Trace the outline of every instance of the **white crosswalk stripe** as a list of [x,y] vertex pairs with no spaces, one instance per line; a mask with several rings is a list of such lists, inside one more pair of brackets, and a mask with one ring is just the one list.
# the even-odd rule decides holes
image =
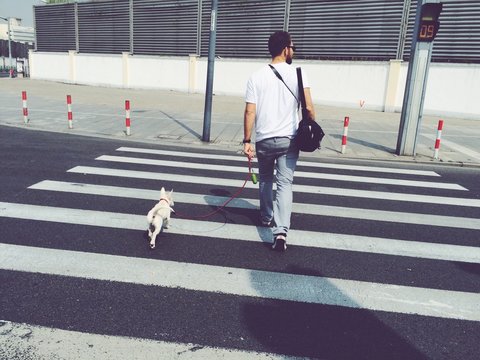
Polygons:
[[[404,169],[384,167],[378,167],[355,165],[334,164],[319,162],[309,162],[300,160],[296,163],[301,166],[311,167],[317,169],[325,169],[323,168],[342,170],[349,170],[369,172],[375,172],[397,174],[415,175],[422,176],[432,176],[437,177],[441,176],[432,171],[420,170]],[[190,158],[218,160],[224,160],[244,162],[244,164],[246,160],[244,156],[223,155],[219,154],[209,154],[164,150],[140,148],[124,147],[120,147],[116,151],[135,153],[159,155],[164,155],[176,157],[180,156]]]
[[[480,263],[480,248],[455,245],[426,243],[352,235],[305,231],[291,229],[289,233],[291,238],[289,242],[293,245],[307,246],[313,248],[324,248],[384,254],[476,263]],[[122,229],[147,230],[146,215],[138,215],[100,211],[31,205],[0,202],[0,217],[6,217],[30,220],[47,221]],[[188,235],[205,236],[234,240],[261,242],[272,242],[271,230],[267,228],[244,225],[229,224],[214,222],[203,222],[194,220],[176,219],[168,233]]]
[[[310,223],[308,230],[292,227],[288,234],[289,245],[317,253],[330,251],[346,257],[348,253],[360,257],[394,257],[400,261],[421,261],[441,267],[453,263],[464,267],[480,265],[480,247],[470,241],[428,238],[427,230],[435,229],[436,233],[463,230],[473,233],[480,231],[480,219],[474,215],[480,207],[480,199],[472,197],[469,190],[460,184],[445,182],[438,173],[431,171],[299,161],[299,165],[310,170],[295,173],[306,184],[294,184],[294,191],[300,195],[293,205],[293,213],[300,218],[306,215],[318,221],[318,228]],[[155,289],[185,290],[228,297],[244,297],[268,301],[285,302],[358,310],[434,318],[480,322],[480,293],[443,288],[436,284],[431,286],[366,279],[362,273],[356,280],[328,275],[294,272],[289,269],[261,270],[245,267],[240,263],[204,263],[200,260],[167,260],[121,255],[16,244],[13,238],[0,242],[0,270],[33,274],[146,286]],[[174,192],[176,208],[189,206],[188,214],[193,216],[208,212],[229,200],[228,196],[212,195],[213,191],[202,193],[205,188],[225,189],[227,194],[241,187],[247,176],[246,160],[241,156],[160,150],[135,147],[119,147],[116,153],[97,156],[94,166],[79,165],[67,170],[65,175],[68,179],[44,179],[27,187],[28,192],[39,196],[39,200],[12,202],[0,200],[0,219],[80,226],[93,232],[100,228],[130,236],[136,230],[142,240],[147,227],[146,211],[158,200],[160,190],[142,187],[139,182],[146,180],[188,190]],[[272,229],[253,225],[246,213],[258,215],[259,197],[250,190],[258,190],[258,186],[247,180],[242,196],[229,202],[228,208],[235,221],[212,219],[206,221],[173,215],[172,224],[161,236],[176,235],[187,243],[202,242],[209,246],[219,239],[238,248],[248,248],[272,242]],[[196,356],[232,358],[290,358],[274,354],[225,349],[203,346]],[[394,236],[386,231],[375,237],[369,227],[386,229],[390,226],[424,226],[426,237]],[[165,342],[149,342],[148,346],[158,352],[186,352],[197,345]],[[352,229],[322,229],[322,221],[331,219],[369,225]],[[45,334],[72,339],[74,335],[55,329],[45,329],[36,327],[38,344],[45,342]],[[104,340],[113,344],[110,350],[128,343],[135,348],[137,339],[114,337]],[[359,207],[332,205],[332,198],[358,200]],[[77,206],[72,202],[62,206],[69,197],[94,199],[102,202],[89,201]],[[143,201],[147,205],[145,213],[130,211],[129,203],[137,205]],[[382,200],[379,208],[362,204],[368,199]],[[104,208],[117,200],[126,211]],[[208,164],[190,163],[189,158],[208,159]],[[450,214],[442,210],[443,205],[454,207]],[[91,333],[90,342],[101,341]],[[321,186],[323,180],[336,186]],[[11,324],[19,329],[29,324]],[[132,156],[118,156],[118,152],[125,152]],[[218,164],[219,160],[228,161],[228,165]],[[121,180],[122,184],[112,185],[114,180]],[[230,257],[242,258],[241,252]],[[329,169],[330,173],[323,173],[321,169]],[[213,177],[220,171],[223,177]],[[305,195],[312,196],[304,203]]]
[[[298,213],[316,215],[367,220],[378,220],[390,222],[447,227],[470,229],[480,230],[480,219],[461,217],[456,217],[415,213],[411,213],[363,209],[324,205],[295,203],[293,205],[293,211]],[[46,180],[28,187],[32,189],[55,191],[121,197],[151,200],[158,200],[158,191],[135,188],[130,188],[81,183],[62,182]],[[183,193],[175,192],[175,201],[178,203],[186,203],[215,206],[219,206],[226,202],[230,198],[210,195],[200,195],[189,193]],[[229,203],[229,207],[249,209],[255,209],[259,207],[259,201],[255,199],[248,199],[242,196],[242,199],[235,199]]]
[[[374,177],[356,176],[308,172],[296,171],[295,174],[296,178],[308,178],[338,181],[343,181],[367,183],[377,184],[392,185],[432,188],[458,190],[468,190],[457,184],[434,182],[406,180],[392,179]],[[139,164],[178,168],[185,168],[207,170],[229,172],[243,172],[246,170],[237,166],[217,165],[193,163],[183,163],[174,161],[125,157],[117,156],[103,155],[96,158],[96,160],[115,162]]]
[[[412,202],[425,203],[460,206],[480,207],[480,199],[459,198],[405,193],[398,193],[339,188],[318,186],[298,185],[294,184],[293,188],[295,192],[300,192],[304,193],[352,197]],[[67,171],[74,173],[121,177],[143,179],[180,182],[192,184],[212,184],[212,178],[199,177],[162,172],[154,172],[108,168],[84,166],[77,166]],[[239,180],[235,180],[219,178],[215,178],[214,183],[218,186],[224,186],[239,187]],[[251,183],[246,183],[247,188],[255,189],[259,187]]]
[[0,265],[3,269],[79,277],[90,279],[105,280],[220,293],[227,294],[348,307],[477,321],[480,321],[480,294],[400,286],[395,285],[280,273],[195,264],[88,253],[60,250],[44,249],[14,245],[0,244]]
[[[22,359],[60,359],[64,360],[95,359],[125,359],[126,354],[132,354],[131,359],[145,360],[170,359],[176,359],[180,357],[186,359],[217,359],[248,360],[253,358],[261,360],[299,360],[303,358],[280,355],[275,354],[205,346],[196,344],[185,344],[117,336],[110,336],[84,333],[22,323],[7,322],[1,327],[3,341],[0,341],[0,353],[6,359],[14,359],[19,354],[32,354]],[[22,340],[28,335],[28,343]]]

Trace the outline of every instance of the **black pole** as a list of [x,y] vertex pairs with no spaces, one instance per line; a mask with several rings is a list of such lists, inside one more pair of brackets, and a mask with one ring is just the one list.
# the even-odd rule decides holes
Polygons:
[[211,22],[209,42],[208,66],[207,71],[206,97],[205,100],[204,117],[203,132],[202,141],[207,142],[211,141],[210,140],[211,112],[212,106],[213,82],[214,74],[215,50],[216,46],[216,25],[218,4],[218,0],[212,0],[211,18]]

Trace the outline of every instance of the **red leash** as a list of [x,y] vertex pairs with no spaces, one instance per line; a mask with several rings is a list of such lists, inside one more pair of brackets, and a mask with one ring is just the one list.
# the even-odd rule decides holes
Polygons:
[[251,162],[251,158],[248,158],[248,174],[243,184],[235,194],[231,196],[228,200],[221,205],[215,210],[209,213],[203,215],[197,216],[190,216],[174,211],[173,212],[175,215],[181,218],[190,219],[200,219],[207,218],[215,214],[225,208],[231,201],[239,196],[242,192],[250,178],[251,178],[254,183],[256,183],[256,176],[252,171]]

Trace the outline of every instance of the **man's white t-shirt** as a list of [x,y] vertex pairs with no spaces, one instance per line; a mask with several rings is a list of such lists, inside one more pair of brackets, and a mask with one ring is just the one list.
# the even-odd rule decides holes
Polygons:
[[[253,74],[247,82],[246,99],[246,103],[252,103],[256,105],[255,138],[257,142],[268,138],[277,137],[294,137],[297,131],[299,122],[298,109],[299,104],[295,98],[282,81],[279,80],[269,65],[265,66]],[[298,83],[295,67],[286,63],[280,63],[273,65],[280,74],[286,84],[299,100]],[[304,88],[310,88],[309,83],[304,71],[302,69],[302,76]]]

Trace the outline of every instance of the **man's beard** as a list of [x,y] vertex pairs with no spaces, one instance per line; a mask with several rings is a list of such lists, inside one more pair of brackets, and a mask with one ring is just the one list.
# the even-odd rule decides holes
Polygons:
[[286,63],[290,65],[291,63],[292,65],[293,58],[290,56],[289,55],[286,59]]

